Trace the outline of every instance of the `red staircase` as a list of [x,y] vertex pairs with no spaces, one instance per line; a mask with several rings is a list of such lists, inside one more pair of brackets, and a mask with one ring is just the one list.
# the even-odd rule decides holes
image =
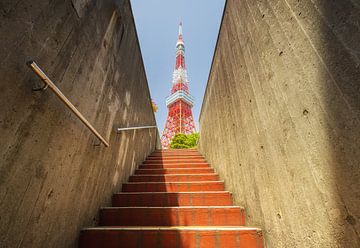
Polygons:
[[264,244],[261,229],[245,227],[245,216],[243,207],[233,206],[231,194],[224,189],[224,184],[202,156],[195,150],[189,149],[187,150],[159,150],[150,155],[129,179],[128,183],[123,184],[122,192],[113,195],[112,207],[102,208],[100,214],[100,227],[86,228],[81,231],[78,247],[85,248],[99,247],[110,248],[124,247],[129,248],[209,248],[262,248]]

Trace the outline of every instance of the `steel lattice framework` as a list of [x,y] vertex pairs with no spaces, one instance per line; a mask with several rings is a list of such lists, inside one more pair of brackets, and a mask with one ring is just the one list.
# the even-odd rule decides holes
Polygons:
[[182,23],[180,23],[179,28],[179,32],[178,39],[176,45],[176,61],[175,68],[173,74],[172,87],[170,96],[166,100],[166,105],[168,109],[168,115],[163,133],[161,139],[162,148],[165,149],[169,148],[170,143],[174,135],[177,133],[191,134],[191,133],[195,132],[195,126],[192,114],[192,108],[194,101],[192,97],[189,92],[189,82],[187,77],[187,73],[185,65],[185,49],[182,32]]

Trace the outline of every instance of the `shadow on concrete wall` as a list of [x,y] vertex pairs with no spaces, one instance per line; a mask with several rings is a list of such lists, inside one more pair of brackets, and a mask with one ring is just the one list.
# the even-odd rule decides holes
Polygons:
[[[100,206],[110,202],[111,193],[119,188],[124,178],[126,179],[137,163],[154,150],[155,134],[145,131],[124,135],[115,134],[115,128],[130,121],[134,124],[146,123],[155,125],[144,69],[131,14],[127,4],[124,8],[115,10],[112,1],[98,1],[90,6],[81,18],[77,15],[70,1],[49,1],[25,2],[0,1],[0,54],[2,58],[0,69],[0,128],[1,132],[0,147],[0,247],[74,247],[80,228],[92,224]],[[41,94],[31,92],[32,83],[40,81],[24,63],[30,59],[35,59],[62,91],[105,138],[109,140],[110,147],[93,146],[93,135],[49,90]]]
[[[350,0],[339,1],[277,0],[258,1],[244,0],[228,0],[222,29],[204,101],[201,120],[201,150],[226,180],[228,187],[235,192],[235,201],[246,206],[250,222],[263,227],[268,247],[359,247],[360,219],[360,127],[359,123],[360,103],[360,6],[358,1]],[[233,146],[239,144],[233,149],[224,149]]]
[[334,179],[332,199],[336,204],[330,213],[340,228],[334,232],[334,237],[342,248],[360,245],[360,141],[360,35],[360,2],[349,0],[342,1],[325,1],[317,3],[320,11],[324,15],[321,27],[320,41],[324,46],[323,50],[319,49],[323,64],[322,82],[324,89],[322,98],[326,101],[325,110],[329,116],[326,125],[328,136],[329,151],[331,154],[329,164],[333,165],[333,175]]

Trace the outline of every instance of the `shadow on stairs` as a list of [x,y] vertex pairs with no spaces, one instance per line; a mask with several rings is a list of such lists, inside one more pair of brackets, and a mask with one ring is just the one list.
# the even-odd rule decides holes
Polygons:
[[81,231],[79,242],[79,248],[90,248],[94,247],[111,248],[125,247],[130,248],[140,248],[144,247],[155,248],[208,248],[212,247],[233,248],[263,248],[263,238],[261,230],[257,228],[245,227],[245,213],[242,207],[234,206],[230,192],[225,191],[224,184],[199,152],[193,149],[182,150],[158,150],[153,153],[143,162],[129,179],[128,183],[123,184],[122,191],[113,195],[112,207],[105,207],[100,210],[100,227],[85,228]]

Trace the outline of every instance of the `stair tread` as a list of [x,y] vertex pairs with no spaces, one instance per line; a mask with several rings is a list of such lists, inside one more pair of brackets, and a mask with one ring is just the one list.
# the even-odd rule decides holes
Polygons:
[[198,182],[207,181],[218,181],[220,176],[214,173],[205,173],[203,174],[139,174],[130,176],[128,182],[172,182],[193,181],[200,181]]
[[138,166],[138,169],[146,169],[144,168],[153,169],[170,169],[174,168],[183,169],[202,168],[211,168],[209,164],[204,164],[206,163],[200,164],[201,163],[195,164],[190,163],[188,164],[180,164],[172,163],[174,164],[168,163],[155,164],[148,163],[150,164],[142,164]]
[[216,173],[204,173],[200,174],[164,174],[166,175],[162,174],[146,174],[148,175],[140,174],[135,174],[131,176],[134,176],[144,177],[151,176],[198,176],[215,175],[219,175]]
[[91,227],[83,228],[82,230],[113,230],[187,230],[191,231],[193,230],[216,231],[222,230],[225,231],[230,230],[228,231],[239,230],[261,231],[261,228],[242,226],[142,226],[130,227],[132,226],[126,227],[107,226],[103,226],[101,227]]
[[140,168],[136,170],[185,170],[183,169],[190,170],[200,170],[209,169],[213,170],[213,168],[209,167],[210,168],[204,167],[206,168],[201,168],[197,167],[193,168],[183,168],[179,167],[181,168],[152,168],[154,169]]
[[164,165],[177,166],[181,168],[182,167],[190,168],[192,167],[196,168],[203,167],[210,167],[210,164],[206,163],[207,162],[201,163],[191,163],[193,162],[185,163],[170,163],[166,161],[164,162],[159,162],[157,161],[153,163],[143,163],[138,166],[144,167],[142,166],[155,166]]
[[123,184],[181,184],[179,183],[184,184],[196,184],[213,183],[224,183],[224,181],[220,181],[216,180],[217,181],[194,181],[188,182],[190,181],[172,182],[127,182]]
[[[198,161],[194,162],[188,161],[173,161],[170,163],[168,164],[180,164],[178,165],[185,164],[208,164],[206,165],[210,164],[206,161]],[[143,162],[148,161],[155,162],[159,162],[159,164],[164,164],[161,162],[167,162],[169,161],[159,160],[146,160]],[[150,164],[154,164],[156,163],[152,163]]]
[[126,207],[102,207],[100,208],[104,210],[109,209],[244,209],[243,207],[239,206],[173,206],[157,207],[153,207],[143,206],[145,207],[139,206],[130,206]]
[[168,162],[168,161],[172,163],[178,163],[180,164],[185,163],[196,164],[200,164],[204,163],[208,164],[207,160],[203,159],[198,159],[182,158],[176,158],[178,159],[166,160],[160,159],[156,159],[144,160],[143,162],[149,161],[154,162]]
[[114,194],[206,194],[214,194],[227,193],[231,194],[231,192],[227,191],[192,191],[185,191],[181,192],[119,192]]

